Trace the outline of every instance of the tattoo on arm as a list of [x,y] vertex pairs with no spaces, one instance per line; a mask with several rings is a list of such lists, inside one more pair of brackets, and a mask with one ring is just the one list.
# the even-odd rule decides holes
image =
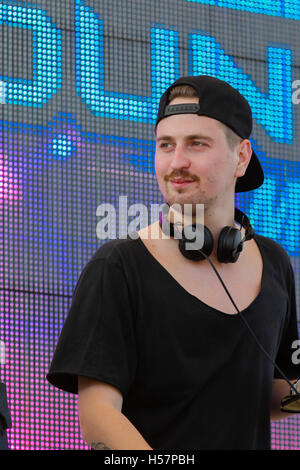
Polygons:
[[111,450],[102,442],[92,442],[91,445],[91,447],[95,450]]

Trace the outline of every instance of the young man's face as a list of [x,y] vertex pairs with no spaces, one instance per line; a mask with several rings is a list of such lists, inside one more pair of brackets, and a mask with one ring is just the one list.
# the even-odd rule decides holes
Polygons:
[[[193,204],[200,203],[208,205],[225,197],[233,197],[236,180],[235,176],[242,176],[239,174],[235,175],[238,161],[237,153],[229,149],[223,129],[217,120],[204,116],[199,116],[195,114],[179,114],[169,116],[161,120],[157,127],[155,161],[155,170],[159,188],[165,199],[170,205],[176,203],[182,204],[187,203]],[[176,98],[169,104],[192,103],[198,103],[198,98]]]

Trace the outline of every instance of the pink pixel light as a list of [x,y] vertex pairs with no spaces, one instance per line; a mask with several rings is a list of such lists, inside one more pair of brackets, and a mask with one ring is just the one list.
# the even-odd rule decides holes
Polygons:
[[9,163],[7,155],[0,154],[0,199],[6,200],[9,202],[11,202],[23,199],[23,194],[20,188],[19,179],[18,174],[14,170]]

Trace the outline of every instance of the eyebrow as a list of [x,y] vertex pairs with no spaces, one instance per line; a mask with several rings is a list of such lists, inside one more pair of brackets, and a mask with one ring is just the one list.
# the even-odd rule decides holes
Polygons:
[[[193,135],[188,135],[184,138],[185,140],[202,139],[206,140],[210,142],[214,142],[215,138],[214,140],[212,137],[200,134],[191,134]],[[157,139],[157,142],[164,140],[164,141],[169,140],[169,141],[174,140],[174,137],[166,135],[164,136],[162,136]]]

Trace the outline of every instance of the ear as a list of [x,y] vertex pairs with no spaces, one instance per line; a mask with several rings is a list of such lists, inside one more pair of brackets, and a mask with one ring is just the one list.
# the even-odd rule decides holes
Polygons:
[[251,142],[247,139],[243,139],[238,146],[237,152],[238,160],[234,177],[240,177],[244,175],[245,173],[251,158],[252,152]]

